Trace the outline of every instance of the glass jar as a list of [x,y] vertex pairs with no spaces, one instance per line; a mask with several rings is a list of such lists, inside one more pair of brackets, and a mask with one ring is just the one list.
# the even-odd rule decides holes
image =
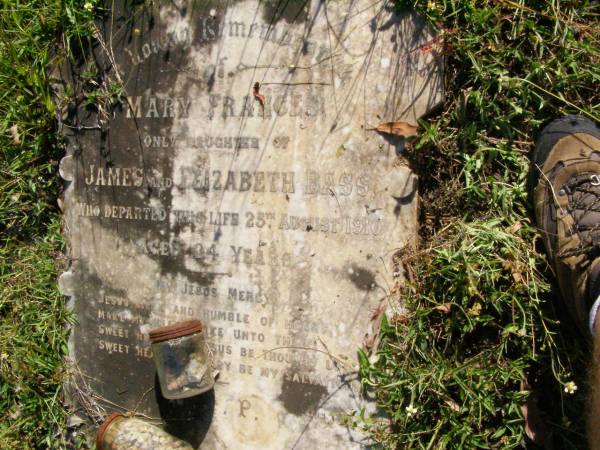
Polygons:
[[168,399],[179,399],[191,397],[209,391],[214,385],[214,380],[212,372],[212,366],[206,341],[204,336],[202,323],[198,319],[179,323],[155,329],[149,332],[155,363],[163,396]]
[[96,435],[96,450],[193,450],[193,447],[187,443],[172,436],[160,428],[138,418],[126,416],[122,414],[115,413],[108,417],[100,426]]

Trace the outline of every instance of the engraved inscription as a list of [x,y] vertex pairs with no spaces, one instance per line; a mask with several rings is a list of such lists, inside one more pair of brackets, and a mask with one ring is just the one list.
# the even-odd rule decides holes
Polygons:
[[[352,410],[374,411],[374,403],[361,397],[356,350],[373,336],[372,311],[383,305],[395,272],[393,254],[413,241],[416,227],[416,180],[400,157],[403,141],[374,132],[377,123],[402,120],[411,123],[441,100],[440,64],[435,55],[409,51],[433,36],[414,16],[395,16],[389,5],[366,0],[326,2],[261,2],[254,0],[227,2],[126,2],[114,1],[99,32],[105,44],[93,49],[97,67],[109,68],[110,76],[123,81],[123,104],[97,111],[83,105],[65,119],[70,162],[60,165],[69,181],[65,194],[65,227],[71,249],[74,307],[77,320],[71,336],[72,358],[107,413],[118,408],[189,425],[198,432],[197,446],[219,449],[248,448],[265,449],[360,448],[362,436],[345,425],[343,415]],[[185,421],[155,391],[155,372],[148,330],[189,319],[201,319],[217,378],[211,402],[203,396],[201,408],[187,408]],[[64,71],[68,86],[84,86],[68,77],[86,75],[88,68],[74,64]]]

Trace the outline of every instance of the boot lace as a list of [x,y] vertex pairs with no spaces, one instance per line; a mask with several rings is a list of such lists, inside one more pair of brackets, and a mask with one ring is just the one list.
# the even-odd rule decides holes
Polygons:
[[580,246],[561,253],[561,256],[568,257],[600,250],[600,175],[596,174],[580,174],[570,179],[560,190],[560,195],[568,195],[568,200],[567,213],[569,213],[573,219],[573,223],[570,235],[577,234],[580,242]]

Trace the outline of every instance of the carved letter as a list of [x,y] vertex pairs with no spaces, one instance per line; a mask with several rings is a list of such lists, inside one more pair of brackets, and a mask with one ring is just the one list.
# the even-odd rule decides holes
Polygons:
[[132,96],[134,97],[130,97],[128,104],[129,104],[129,108],[127,108],[126,117],[129,118],[140,118],[141,116],[140,110],[141,100],[141,96]]

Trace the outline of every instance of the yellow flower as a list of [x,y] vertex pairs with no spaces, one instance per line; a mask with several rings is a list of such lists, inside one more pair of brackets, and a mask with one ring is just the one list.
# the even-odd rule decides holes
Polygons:
[[434,1],[429,1],[427,4],[427,9],[431,11],[436,9],[436,6]]
[[481,312],[482,309],[482,305],[479,303],[475,303],[468,311],[469,314],[473,316],[479,316]]
[[92,10],[94,5],[90,2],[86,2],[84,5],[84,9],[89,10],[87,11],[91,11]]

